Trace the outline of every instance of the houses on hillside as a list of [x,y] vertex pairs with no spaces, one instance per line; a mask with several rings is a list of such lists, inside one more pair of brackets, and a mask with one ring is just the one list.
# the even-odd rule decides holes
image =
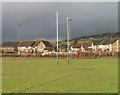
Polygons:
[[[12,53],[16,52],[21,53],[47,53],[54,52],[55,54],[56,48],[56,43],[55,43],[51,45],[52,44],[48,41],[40,40],[42,41],[28,41],[18,42],[20,43],[16,42],[5,42],[3,43],[1,48],[0,49],[3,53]],[[78,52],[94,52],[92,53],[101,52],[111,52],[113,54],[120,52],[119,46],[120,40],[118,38],[114,38],[112,39],[106,39],[94,40],[90,42],[85,42],[81,44],[80,44],[77,42],[70,45],[71,52],[77,53]],[[63,44],[59,44],[59,52],[67,52],[67,45]]]
[[92,41],[91,47],[93,52],[94,50],[95,52],[100,51],[104,52],[105,51],[112,52],[113,53],[120,52],[119,46],[120,40],[116,38],[112,39],[108,39],[96,40]]
[[91,42],[85,42],[81,44],[76,43],[75,45],[75,42],[72,46],[71,44],[71,50],[72,52],[76,52],[80,51],[83,52],[87,52],[92,51],[93,53],[97,52],[101,52],[99,51],[104,52],[112,52],[112,54],[120,52],[120,50],[119,46],[120,40],[118,38],[115,38],[111,39],[106,39],[94,40]]
[[101,40],[93,40],[91,43],[91,47],[94,52],[97,52],[99,48],[99,44],[102,40],[103,41],[103,39]]

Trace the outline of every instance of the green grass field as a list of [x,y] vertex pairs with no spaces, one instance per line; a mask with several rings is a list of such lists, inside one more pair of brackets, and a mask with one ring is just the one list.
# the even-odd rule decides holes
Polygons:
[[65,59],[60,59],[59,61],[59,65],[56,65],[56,61],[55,59],[51,59],[29,58],[3,58],[3,78],[2,82],[3,88],[3,93],[117,93],[118,91],[118,60],[116,59],[72,59],[70,60],[70,64],[67,64],[67,60]]

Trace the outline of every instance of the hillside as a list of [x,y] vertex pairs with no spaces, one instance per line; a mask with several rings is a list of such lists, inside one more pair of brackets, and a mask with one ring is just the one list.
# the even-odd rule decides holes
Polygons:
[[[74,44],[72,43],[77,42],[81,44],[82,43],[87,42],[91,42],[92,40],[96,40],[106,38],[115,38],[119,36],[120,36],[120,33],[103,33],[105,34],[97,35],[93,35],[87,36],[77,37],[73,39],[70,39],[70,44]],[[65,40],[61,41],[58,43],[63,44],[67,45],[67,40]]]

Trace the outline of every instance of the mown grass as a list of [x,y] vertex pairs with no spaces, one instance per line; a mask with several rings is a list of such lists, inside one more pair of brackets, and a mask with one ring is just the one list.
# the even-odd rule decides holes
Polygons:
[[56,65],[56,61],[55,59],[51,59],[29,58],[3,58],[3,78],[2,82],[3,88],[3,93],[117,93],[118,91],[118,60],[116,59],[72,59],[70,60],[70,64],[68,64],[66,59],[60,59],[58,65]]

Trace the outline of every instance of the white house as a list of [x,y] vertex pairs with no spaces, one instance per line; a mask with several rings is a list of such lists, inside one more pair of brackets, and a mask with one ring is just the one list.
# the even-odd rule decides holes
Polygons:
[[34,51],[34,52],[41,53],[45,52],[52,51],[52,46],[49,41],[45,41],[41,40],[42,41],[35,41],[35,42],[32,46],[32,47]]
[[17,45],[18,49],[18,53],[23,52],[28,52],[26,53],[31,52],[32,52],[32,46],[34,43],[34,41],[24,41],[26,42],[21,42]]
[[18,52],[29,52],[29,53],[33,52],[40,53],[41,52],[42,54],[45,50],[46,53],[46,51],[50,51],[52,47],[53,46],[49,43],[51,42],[40,40],[42,41],[29,41],[21,42],[17,45],[18,49]]
[[91,46],[93,51],[97,52],[97,51],[101,50],[102,51],[109,51],[115,53],[115,52],[119,52],[120,51],[119,46],[119,44],[120,40],[117,38],[113,38],[111,39],[105,39],[92,41],[92,46]]
[[71,46],[71,50],[72,52],[76,52],[80,50],[81,48],[81,44],[77,43],[76,43],[72,45]]

